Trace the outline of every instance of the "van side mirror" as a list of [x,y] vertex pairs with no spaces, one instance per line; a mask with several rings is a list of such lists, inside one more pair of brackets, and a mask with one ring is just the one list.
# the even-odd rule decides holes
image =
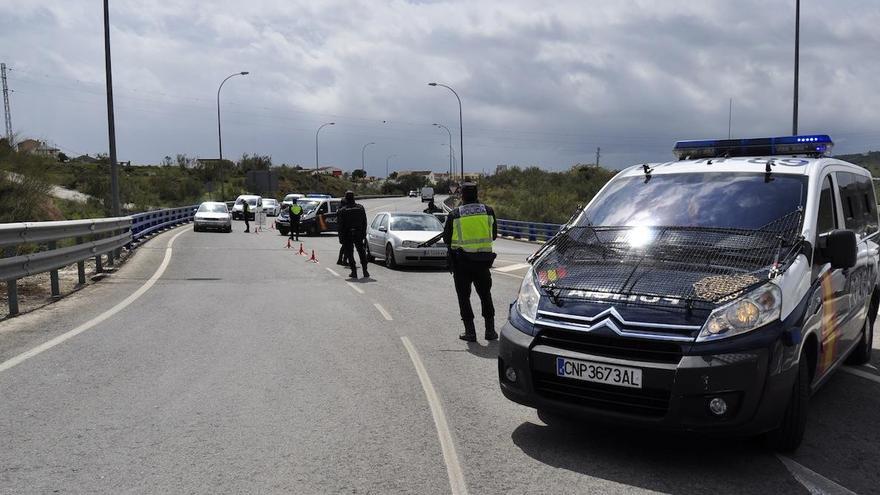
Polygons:
[[857,255],[857,240],[855,232],[847,230],[834,230],[826,235],[819,238],[819,251],[823,261],[831,263],[832,268],[839,269],[851,268],[856,265]]

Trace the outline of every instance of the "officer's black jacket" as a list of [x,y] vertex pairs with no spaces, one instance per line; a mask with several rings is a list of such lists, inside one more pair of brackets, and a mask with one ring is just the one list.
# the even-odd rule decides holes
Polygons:
[[352,203],[340,207],[337,211],[338,232],[340,240],[358,239],[366,236],[367,222],[367,218],[365,210],[362,205],[356,203]]

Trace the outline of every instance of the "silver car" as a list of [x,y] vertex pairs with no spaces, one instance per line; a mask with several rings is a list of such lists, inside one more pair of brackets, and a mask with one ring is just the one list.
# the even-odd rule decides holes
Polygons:
[[263,198],[262,205],[263,210],[267,216],[277,216],[280,211],[280,205],[276,199],[270,198]]
[[223,231],[228,233],[232,231],[231,220],[231,215],[228,210],[226,204],[222,202],[203,202],[196,211],[193,222],[195,232],[211,229]]
[[393,269],[399,265],[424,265],[445,266],[447,250],[442,240],[430,247],[417,247],[422,243],[442,233],[443,225],[435,216],[423,213],[403,212],[383,212],[376,215],[368,228],[367,237],[369,256],[372,260],[379,259],[384,260],[386,266]]

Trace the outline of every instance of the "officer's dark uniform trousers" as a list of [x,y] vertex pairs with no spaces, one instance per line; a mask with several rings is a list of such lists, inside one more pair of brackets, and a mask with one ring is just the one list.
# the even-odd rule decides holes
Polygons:
[[462,320],[474,320],[474,314],[470,298],[472,285],[480,300],[481,306],[481,314],[484,319],[493,319],[495,314],[494,304],[491,295],[492,281],[490,269],[492,261],[473,261],[468,259],[468,253],[459,252],[452,252],[453,275],[456,292]]

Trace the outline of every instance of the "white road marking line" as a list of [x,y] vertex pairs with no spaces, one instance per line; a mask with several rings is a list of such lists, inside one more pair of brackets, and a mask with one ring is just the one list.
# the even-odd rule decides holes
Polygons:
[[390,321],[394,320],[393,319],[389,312],[383,307],[378,303],[374,303],[374,307],[379,311],[386,320]]
[[529,267],[531,265],[527,263],[519,263],[515,264],[497,268],[495,268],[496,271],[501,272],[508,272],[515,271],[520,269]]
[[467,487],[454,445],[453,439],[444,414],[441,403],[418,353],[408,337],[401,336],[403,343],[413,363],[429,404],[439,439],[442,453],[446,466],[452,495],[467,495]]
[[361,289],[352,283],[350,282],[346,282],[351,288],[360,294],[365,294],[365,292]]
[[840,367],[841,372],[842,371],[865,379],[880,383],[880,376],[848,366],[844,366]]
[[0,372],[5,371],[66,341],[90,329],[117,314],[139,298],[153,286],[163,274],[170,262],[172,254],[172,247],[175,240],[182,234],[191,231],[188,229],[184,229],[172,237],[166,246],[164,258],[156,272],[137,290],[122,301],[103,313],[71,330],[60,335],[36,347],[18,355],[0,364]]
[[518,280],[522,280],[522,278],[524,277],[513,274],[497,271],[496,269],[492,269],[493,272],[499,275],[501,275],[517,279]]
[[810,494],[815,495],[837,494],[842,495],[856,495],[854,492],[819,474],[813,471],[791,459],[780,455],[775,456],[780,460],[796,480],[806,488]]
[[333,275],[336,277],[340,277],[341,279],[341,275],[334,270],[328,267],[325,267],[327,271],[328,271]]

